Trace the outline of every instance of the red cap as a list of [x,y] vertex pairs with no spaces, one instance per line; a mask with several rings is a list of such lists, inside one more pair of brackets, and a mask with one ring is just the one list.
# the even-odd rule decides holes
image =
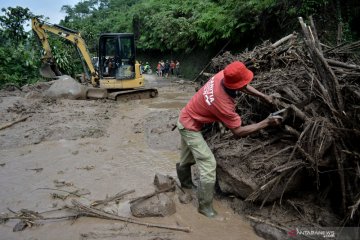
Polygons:
[[248,69],[242,62],[236,61],[226,66],[224,70],[224,85],[226,88],[233,89],[239,89],[243,87],[252,81],[253,77],[253,72]]

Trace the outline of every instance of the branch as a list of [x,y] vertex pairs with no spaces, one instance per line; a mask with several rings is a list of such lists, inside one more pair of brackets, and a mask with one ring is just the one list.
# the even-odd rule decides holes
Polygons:
[[24,121],[28,118],[32,116],[26,116],[24,117],[23,117],[14,121],[10,123],[5,124],[2,126],[0,126],[0,130],[2,130],[11,126],[17,123]]
[[69,207],[69,208],[74,210],[85,216],[102,218],[104,219],[117,220],[132,223],[149,227],[161,228],[168,229],[176,231],[190,232],[190,228],[188,227],[184,227],[168,226],[150,223],[141,222],[133,219],[116,215],[94,208],[85,205],[81,203],[74,199],[72,201],[73,207]]

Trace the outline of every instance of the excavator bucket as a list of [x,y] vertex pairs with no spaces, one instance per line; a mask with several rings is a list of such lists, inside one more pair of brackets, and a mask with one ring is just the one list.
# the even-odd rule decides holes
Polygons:
[[103,99],[108,97],[108,93],[106,89],[96,88],[91,87],[87,89],[86,94],[86,98],[93,99]]
[[40,75],[45,78],[53,78],[51,79],[57,78],[56,74],[54,72],[51,67],[49,63],[43,63],[39,71],[40,71]]

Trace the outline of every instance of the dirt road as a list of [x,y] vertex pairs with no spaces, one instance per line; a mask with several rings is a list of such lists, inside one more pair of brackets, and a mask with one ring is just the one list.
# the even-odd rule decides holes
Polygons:
[[[176,177],[175,164],[178,160],[179,135],[177,131],[171,131],[172,126],[176,121],[178,113],[194,93],[194,87],[189,84],[171,83],[169,79],[157,79],[153,76],[147,76],[147,84],[158,88],[160,97],[153,99],[134,100],[126,102],[114,102],[106,100],[77,100],[34,98],[41,88],[31,89],[26,92],[1,92],[0,97],[0,124],[6,124],[24,116],[30,116],[25,121],[17,123],[10,127],[0,130],[0,213],[25,209],[43,213],[47,216],[65,216],[67,211],[55,211],[69,204],[74,198],[85,204],[111,196],[121,191],[135,189],[134,193],[128,195],[121,201],[105,206],[105,210],[126,217],[131,217],[128,200],[154,191],[153,182],[155,174],[159,173]],[[218,219],[209,219],[197,213],[195,202],[184,205],[180,204],[175,193],[176,213],[169,217],[136,219],[144,222],[175,226],[191,227],[190,233],[141,226],[118,221],[82,217],[76,220],[60,220],[42,221],[40,225],[17,232],[13,232],[13,228],[18,221],[12,220],[0,225],[0,239],[142,239],[258,239],[250,225],[230,209],[225,202],[216,200],[214,205],[219,213]],[[77,190],[81,197],[65,194]]]

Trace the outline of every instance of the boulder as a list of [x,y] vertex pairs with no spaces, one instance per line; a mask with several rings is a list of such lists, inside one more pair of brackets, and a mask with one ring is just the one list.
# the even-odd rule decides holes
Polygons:
[[76,99],[86,99],[86,87],[77,82],[76,80],[69,76],[65,75],[61,76],[59,76],[59,79],[54,82],[49,89],[44,92],[44,96],[55,98]]
[[132,203],[130,207],[131,212],[133,216],[138,217],[162,217],[169,216],[175,213],[176,211],[175,202],[168,195],[164,193],[160,193],[150,198]]
[[171,176],[167,176],[162,174],[157,173],[154,178],[154,184],[156,187],[158,191],[160,191],[173,188],[172,190],[175,190],[175,181]]

